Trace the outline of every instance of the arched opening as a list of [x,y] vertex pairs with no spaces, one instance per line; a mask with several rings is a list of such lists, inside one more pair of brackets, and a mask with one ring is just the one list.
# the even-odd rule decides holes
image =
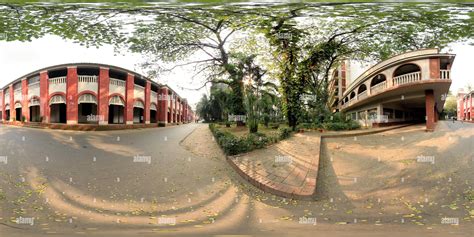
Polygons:
[[411,73],[420,72],[421,70],[419,66],[415,64],[406,64],[399,66],[394,72],[393,77],[397,77],[403,75]]
[[15,106],[15,120],[18,121],[22,121],[22,106],[20,102],[16,102],[14,106]]
[[355,96],[356,95],[354,91],[353,90],[350,94],[350,100],[352,100]]
[[124,110],[125,104],[123,100],[122,100],[120,96],[116,95],[116,96],[111,97],[109,101],[109,124],[123,124],[124,122]]
[[36,98],[32,98],[29,102],[30,122],[40,122],[40,103],[39,99],[35,97]]
[[372,87],[381,83],[385,82],[386,80],[386,76],[383,74],[379,74],[377,75],[373,78],[372,79],[370,85]]
[[6,104],[5,107],[5,117],[6,121],[9,121],[10,119],[10,108],[9,104]]
[[157,107],[155,103],[151,103],[150,108],[150,123],[157,123]]
[[67,114],[66,106],[66,102],[64,96],[60,95],[56,95],[50,98],[50,122],[53,123],[66,123],[66,112]]
[[413,82],[421,80],[421,70],[417,65],[413,64],[406,64],[399,67],[394,71],[393,78],[393,83],[395,86],[399,85]]
[[363,85],[359,86],[358,90],[358,94],[360,94],[366,91],[367,89],[367,88],[365,84],[361,84]]
[[97,116],[97,97],[92,94],[86,93],[81,95],[78,99],[78,123],[89,124],[96,124],[100,121],[99,116]]
[[133,114],[133,121],[135,124],[144,123],[144,105],[142,101],[138,100],[137,99],[134,103]]

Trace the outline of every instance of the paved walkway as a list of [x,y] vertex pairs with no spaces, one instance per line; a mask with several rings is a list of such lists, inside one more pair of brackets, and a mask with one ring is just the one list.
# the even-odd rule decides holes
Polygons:
[[408,125],[399,125],[387,127],[348,131],[340,131],[336,132],[332,131],[323,133],[314,131],[299,133],[289,139],[270,146],[268,148],[256,150],[245,154],[229,157],[229,162],[243,178],[262,190],[279,196],[298,199],[312,199],[315,193],[319,166],[321,139],[327,137],[344,137],[365,135],[383,132],[407,126]]
[[234,156],[229,158],[230,164],[235,167],[240,174],[251,183],[265,191],[281,196],[285,197],[302,199],[311,197],[315,191],[320,149],[320,137],[309,137],[301,134],[297,134],[289,139],[270,146],[266,149],[261,149],[245,154]]

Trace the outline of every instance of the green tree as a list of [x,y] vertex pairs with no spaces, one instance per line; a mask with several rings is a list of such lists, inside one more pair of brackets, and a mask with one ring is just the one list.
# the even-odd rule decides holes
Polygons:
[[457,115],[457,98],[449,92],[445,101],[444,107],[444,111],[448,117],[452,117]]

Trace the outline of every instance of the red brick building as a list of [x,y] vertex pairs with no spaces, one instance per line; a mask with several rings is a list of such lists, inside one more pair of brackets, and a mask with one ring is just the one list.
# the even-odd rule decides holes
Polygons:
[[467,93],[462,92],[464,91],[459,91],[457,97],[457,118],[458,120],[469,121],[474,121],[474,116],[473,111],[474,105],[474,91],[471,91]]
[[186,99],[180,96],[168,86],[157,83],[133,71],[109,65],[89,63],[75,63],[48,67],[35,71],[15,80],[6,86],[0,89],[0,117],[2,122],[43,123],[49,124],[56,123],[69,125],[84,124],[112,125],[117,124],[156,124],[163,126],[190,122],[194,120],[194,114]]
[[455,56],[454,54],[440,53],[438,49],[423,49],[400,54],[372,66],[356,78],[349,78],[347,65],[344,64],[335,71],[329,87],[331,98],[329,102],[334,111],[340,111],[353,119],[358,121],[364,126],[383,126],[397,123],[414,122],[426,122],[426,129],[430,131],[434,130],[439,114],[443,108],[445,99],[452,81],[450,76],[450,72]]

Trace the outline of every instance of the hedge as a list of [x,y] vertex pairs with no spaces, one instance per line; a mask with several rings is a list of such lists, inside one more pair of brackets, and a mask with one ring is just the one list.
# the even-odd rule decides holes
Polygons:
[[253,133],[243,137],[238,137],[227,131],[222,131],[217,128],[214,124],[209,124],[209,127],[215,138],[217,142],[226,155],[235,155],[251,151],[255,149],[259,149],[264,147],[268,145],[290,137],[292,132],[290,128],[280,128],[278,131],[277,136],[271,136],[267,137],[264,133]]

